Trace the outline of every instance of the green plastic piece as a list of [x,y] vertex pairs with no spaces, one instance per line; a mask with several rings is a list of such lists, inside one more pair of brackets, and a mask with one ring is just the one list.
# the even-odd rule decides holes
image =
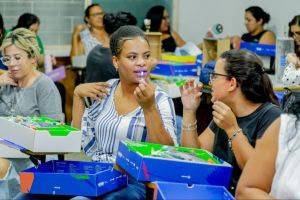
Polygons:
[[88,180],[89,178],[89,176],[88,175],[84,175],[76,174],[71,176],[75,178],[75,179],[82,180]]
[[213,164],[221,164],[220,160],[212,154],[202,149],[191,148],[183,147],[168,146],[164,145],[150,143],[144,142],[135,142],[126,140],[125,143],[131,151],[133,151],[138,153],[143,156],[147,156],[165,158],[166,158],[191,161],[208,163]]
[[32,128],[39,131],[44,130],[48,131],[51,136],[66,136],[72,131],[79,131],[79,129],[66,125],[63,124],[55,120],[44,116],[40,117],[32,116],[34,117],[27,117],[18,116],[14,117],[7,117],[8,120],[24,125],[24,126]]

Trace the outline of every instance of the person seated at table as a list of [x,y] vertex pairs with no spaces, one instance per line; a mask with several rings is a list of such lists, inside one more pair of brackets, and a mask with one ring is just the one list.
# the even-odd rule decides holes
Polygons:
[[[180,47],[184,45],[186,42],[182,39],[178,33],[173,30],[171,30],[170,24],[169,15],[167,11],[164,6],[158,5],[151,8],[150,8],[145,17],[145,19],[150,19],[151,21],[150,32],[161,32],[162,34],[162,50],[165,52],[174,52],[176,48],[176,47]],[[144,24],[142,30],[146,30],[146,28]]]
[[288,101],[291,103],[279,119],[275,120],[266,131],[260,142],[257,146],[253,155],[246,165],[244,169],[238,184],[236,196],[237,199],[300,199],[300,189],[299,191],[300,183],[300,171],[297,169],[300,161],[300,155],[299,151],[300,147],[300,102],[299,97],[294,101]]
[[74,56],[85,55],[87,56],[92,49],[98,44],[107,46],[109,42],[109,39],[107,34],[104,29],[103,22],[104,11],[100,5],[95,3],[88,6],[85,10],[84,20],[85,24],[80,24],[75,27],[73,32],[72,35],[72,39],[70,56],[72,57]]
[[[113,65],[112,60],[111,49],[110,51],[109,45],[101,45],[99,44],[93,48],[88,55],[87,59],[86,74],[86,82],[104,82],[114,78],[119,78],[118,73]],[[108,35],[110,35],[120,27],[126,25],[136,25],[137,21],[135,17],[131,13],[125,12],[119,12],[115,14],[111,13],[106,13],[103,18],[104,28]]]
[[276,43],[276,39],[275,35],[272,31],[264,29],[264,25],[268,23],[270,19],[270,15],[264,11],[261,7],[257,6],[251,6],[245,10],[245,25],[248,32],[248,33],[243,34],[240,38],[239,36],[235,36],[231,37],[233,48],[239,49],[241,40],[245,42],[264,44],[274,44]]
[[287,54],[287,65],[285,68],[284,73],[282,79],[283,84],[286,86],[296,85],[300,85],[300,15],[298,15],[293,18],[289,24],[289,36],[293,38],[295,47],[295,52]]
[[[141,29],[135,26],[122,26],[112,34],[110,41],[110,47],[113,59],[113,63],[121,79],[112,79],[105,83],[88,83],[77,86],[74,92],[73,117],[73,125],[83,130],[83,149],[86,154],[91,157],[93,161],[114,162],[116,157],[117,149],[120,141],[126,139],[171,145],[176,144],[175,126],[176,128],[174,106],[172,100],[167,94],[150,82],[149,76],[151,65],[150,57],[151,55],[149,43]],[[126,198],[145,199],[145,189],[143,184],[137,183],[130,179],[129,182],[129,187],[113,194],[114,198]],[[92,106],[84,111],[84,97],[91,97],[98,100],[93,101]],[[83,111],[84,114],[81,120]]]
[[[8,67],[8,71],[0,76],[0,116],[15,116],[19,115],[24,116],[47,116],[62,121],[64,117],[61,108],[61,99],[58,91],[52,80],[42,73],[36,70],[39,54],[40,56],[38,45],[36,39],[36,35],[30,30],[23,28],[18,28],[7,34],[3,41],[1,48],[3,56],[1,61]],[[18,172],[19,172],[33,165],[28,158],[20,159],[8,159],[0,158],[0,199],[11,199],[20,191]]]
[[264,71],[262,61],[254,54],[244,50],[231,50],[223,53],[217,61],[214,71],[211,75],[211,91],[213,106],[213,119],[208,127],[200,134],[197,133],[197,125],[196,112],[201,100],[201,96],[202,84],[197,84],[192,80],[187,82],[184,86],[180,88],[183,107],[182,142],[183,146],[206,149],[233,166],[233,173],[230,185],[230,190],[233,194],[241,172],[248,160],[252,155],[256,144],[259,143],[264,132],[276,118],[278,118],[281,112],[273,90],[271,82],[268,76]]

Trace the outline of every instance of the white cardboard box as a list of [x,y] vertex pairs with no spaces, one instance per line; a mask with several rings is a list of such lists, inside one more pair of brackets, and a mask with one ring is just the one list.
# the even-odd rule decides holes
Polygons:
[[[46,130],[35,130],[20,124],[8,120],[4,117],[0,117],[0,137],[4,139],[14,143],[27,149],[35,153],[63,153],[80,152],[81,148],[81,142],[82,132],[79,130],[69,132],[69,134],[65,136],[53,136]],[[0,151],[2,151],[2,147],[0,145]],[[7,146],[6,151],[8,147]]]

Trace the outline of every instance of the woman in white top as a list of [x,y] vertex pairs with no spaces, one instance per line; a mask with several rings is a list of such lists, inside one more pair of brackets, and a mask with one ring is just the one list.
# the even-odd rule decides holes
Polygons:
[[266,131],[261,142],[257,145],[255,154],[253,156],[248,162],[245,167],[239,182],[236,195],[236,199],[269,199],[273,198],[278,199],[300,199],[300,171],[298,166],[300,162],[300,106],[299,93],[295,100],[292,104],[286,103],[289,107],[286,110],[286,114],[282,114]]
[[72,41],[70,57],[77,56],[84,54],[87,56],[90,51],[98,44],[100,44],[107,47],[109,42],[109,39],[107,34],[104,29],[103,22],[104,11],[103,11],[102,7],[98,4],[92,4],[86,8],[84,20],[85,24],[80,24],[76,26],[72,35]]
[[287,66],[285,69],[282,81],[285,86],[296,85],[300,85],[300,15],[298,15],[293,18],[289,24],[289,36],[293,38],[294,39],[295,51],[294,53],[289,53],[287,56]]

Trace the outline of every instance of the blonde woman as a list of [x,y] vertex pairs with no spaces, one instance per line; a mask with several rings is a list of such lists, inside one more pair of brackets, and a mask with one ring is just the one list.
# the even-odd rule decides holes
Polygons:
[[[36,41],[36,35],[28,29],[23,28],[19,28],[7,34],[3,41],[1,49],[3,57],[2,62],[8,67],[8,71],[0,76],[0,116],[9,116],[13,115],[30,116],[38,116],[42,115],[54,118],[58,120],[63,120],[63,117],[61,103],[61,99],[58,91],[52,80],[40,72],[36,70],[37,62],[39,55],[38,45]],[[32,165],[28,159],[13,159],[7,160],[3,158],[0,158],[0,199],[9,199],[14,197],[19,189],[19,179],[17,173],[22,170]]]

